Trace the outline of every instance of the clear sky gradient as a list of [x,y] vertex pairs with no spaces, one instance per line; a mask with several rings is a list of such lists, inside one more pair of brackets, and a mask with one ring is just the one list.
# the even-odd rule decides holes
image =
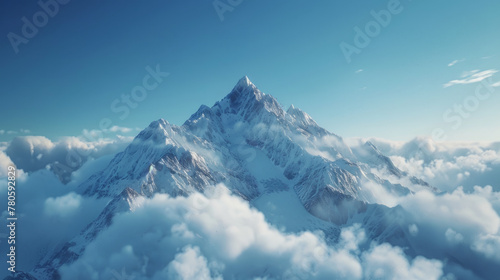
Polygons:
[[[379,137],[396,140],[408,140],[417,136],[429,136],[437,128],[452,141],[485,141],[500,140],[500,87],[492,87],[476,96],[475,91],[480,83],[493,85],[500,80],[500,18],[500,1],[417,1],[401,0],[399,5],[394,1],[267,1],[261,0],[219,1],[231,6],[228,11],[218,13],[212,0],[122,1],[69,1],[44,22],[43,14],[36,19],[41,26],[33,36],[17,46],[17,54],[9,38],[10,32],[23,37],[23,17],[33,24],[33,15],[44,10],[34,1],[5,0],[0,3],[0,91],[2,95],[2,109],[0,113],[0,141],[8,141],[17,135],[42,135],[55,140],[64,136],[80,136],[83,130],[99,129],[99,123],[104,117],[119,127],[143,128],[159,117],[180,125],[202,104],[211,105],[225,96],[242,76],[246,75],[263,91],[276,97],[285,108],[292,104],[309,113],[321,126],[344,137]],[[117,112],[116,108],[124,105],[120,98],[142,84],[149,67],[154,68],[170,74],[148,92],[144,99],[124,117],[124,111]],[[340,47],[342,42],[355,47],[356,26],[363,30],[368,25],[374,37],[347,60]],[[375,30],[373,11],[389,10],[388,5],[396,12]],[[156,84],[156,80],[148,79],[148,85]],[[115,100],[115,110],[110,109]]]

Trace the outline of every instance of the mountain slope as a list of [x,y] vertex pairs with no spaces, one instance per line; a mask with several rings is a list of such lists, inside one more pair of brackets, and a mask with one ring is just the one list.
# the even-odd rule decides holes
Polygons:
[[[95,174],[78,187],[78,192],[86,196],[109,198],[110,202],[101,215],[60,251],[50,253],[40,263],[34,273],[39,279],[51,279],[61,265],[70,263],[79,257],[96,235],[110,224],[114,216],[125,211],[132,211],[142,197],[151,197],[156,193],[167,193],[172,196],[187,195],[194,192],[203,192],[208,186],[223,183],[234,193],[271,216],[277,224],[294,231],[319,229],[330,234],[329,238],[334,239],[339,230],[339,225],[358,219],[374,228],[378,218],[371,214],[363,221],[365,214],[375,207],[384,213],[389,209],[381,205],[369,206],[378,201],[372,190],[364,186],[369,183],[377,186],[387,192],[399,195],[410,193],[416,184],[422,188],[431,188],[424,182],[415,178],[411,186],[403,186],[371,171],[383,169],[388,170],[390,175],[399,179],[413,179],[393,165],[389,158],[384,156],[371,144],[367,144],[365,149],[352,151],[342,138],[321,128],[309,115],[293,105],[285,112],[275,98],[261,91],[244,76],[227,96],[210,107],[203,105],[181,126],[173,125],[162,119],[153,122],[135,137],[133,142],[122,152],[116,155],[105,169]],[[400,225],[395,223],[389,230],[374,230],[372,238],[392,239],[391,234],[402,235]],[[268,203],[275,201],[287,210],[280,214],[264,209]],[[286,211],[307,217],[293,222]]]

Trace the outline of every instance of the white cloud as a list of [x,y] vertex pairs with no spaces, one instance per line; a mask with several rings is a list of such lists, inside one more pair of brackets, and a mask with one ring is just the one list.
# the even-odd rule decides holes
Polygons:
[[[84,278],[94,275],[104,279],[113,279],[119,271],[140,279],[190,278],[209,279],[231,278],[252,279],[259,277],[263,279],[289,278],[294,276],[304,279],[335,279],[387,278],[392,279],[439,279],[445,272],[454,274],[459,278],[474,279],[471,271],[483,271],[481,277],[495,272],[494,263],[500,262],[498,256],[500,219],[496,210],[500,205],[500,193],[496,192],[489,186],[482,188],[476,186],[470,194],[460,188],[450,193],[438,195],[427,192],[421,192],[395,200],[409,214],[404,219],[404,227],[418,250],[416,254],[427,258],[406,255],[400,247],[387,244],[364,246],[368,239],[362,227],[355,226],[342,229],[338,243],[328,246],[320,234],[310,231],[298,233],[284,233],[268,223],[263,215],[244,201],[229,194],[225,188],[219,187],[214,189],[205,196],[200,194],[174,198],[164,195],[157,195],[133,212],[117,216],[110,228],[104,230],[86,250],[82,258],[72,265],[62,268],[63,278],[71,279],[77,275]],[[100,206],[95,209],[89,208],[96,203],[71,192],[71,186],[58,185],[45,169],[32,174],[27,180],[30,184],[21,195],[31,209],[26,212],[31,217],[23,221],[31,228],[37,228],[43,225],[50,227],[44,234],[50,236],[52,231],[58,231],[58,235],[38,240],[38,233],[28,233],[30,241],[22,240],[37,251],[73,237],[84,224],[81,220],[87,221],[96,215]],[[469,160],[464,156],[455,161],[476,170],[486,170],[480,161]],[[452,267],[430,258],[444,258],[451,255],[466,267]],[[437,154],[450,151],[439,144],[427,143],[423,148]],[[466,154],[474,150],[455,144],[452,155]],[[476,154],[482,154],[484,158],[495,158],[494,154],[477,149]],[[52,142],[39,139],[37,146],[52,147]],[[390,143],[394,147],[403,150],[407,143]],[[85,164],[103,166],[97,161],[89,161]],[[87,172],[85,167],[76,172]],[[250,270],[248,263],[254,264]],[[93,214],[85,213],[91,209]],[[37,199],[26,199],[32,196]]]
[[182,249],[182,252],[176,255],[175,256],[174,260],[169,263],[167,267],[167,271],[166,275],[160,275],[158,274],[154,277],[161,279],[172,279],[195,280],[208,280],[213,279],[205,257],[200,254],[200,249],[196,247],[187,246]]
[[448,228],[445,233],[445,236],[448,241],[449,242],[453,244],[457,244],[462,242],[464,238],[463,235],[457,232],[450,228]]
[[92,130],[85,129],[82,131],[82,135],[80,138],[86,139],[92,141],[109,141],[110,137],[116,136],[117,133],[122,133],[126,134],[138,129],[134,129],[126,127],[116,126],[116,125],[106,129],[90,129]]
[[[499,273],[500,255],[500,218],[491,201],[497,201],[500,196],[500,192],[492,192],[491,187],[480,188],[476,187],[474,192],[465,193],[461,187],[452,192],[437,195],[429,192],[419,192],[401,199],[400,205],[407,211],[408,215],[405,219],[407,223],[419,225],[418,235],[411,235],[411,242],[419,254],[441,259],[452,257],[455,264],[446,265],[446,269],[463,276],[457,275],[458,279],[464,278],[469,279],[493,279],[492,276]],[[457,271],[457,266],[461,267]]]
[[6,133],[6,134],[11,135],[19,134],[19,133],[23,134],[27,134],[31,133],[31,131],[27,129],[20,129],[18,130],[10,130],[6,131],[4,130],[0,130],[0,135],[2,135]]
[[[361,193],[365,196],[369,203],[374,203],[381,204],[385,205],[389,207],[394,207],[398,205],[399,198],[397,194],[394,194],[390,192],[385,188],[381,185],[372,181],[365,181],[361,182],[362,188]],[[375,174],[377,172],[372,172]]]
[[[43,169],[29,174],[24,174],[18,170],[16,181],[18,187],[16,191],[17,201],[16,214],[22,222],[22,230],[18,230],[16,238],[21,246],[17,247],[17,254],[25,256],[16,263],[16,268],[25,271],[30,271],[46,253],[35,253],[36,252],[45,252],[57,249],[76,235],[102,211],[108,201],[81,197],[71,191],[76,187],[72,184],[63,185],[54,174],[47,170]],[[7,201],[7,179],[0,179],[0,200]],[[0,257],[1,262],[7,261],[3,253]],[[6,215],[6,210],[4,212],[0,214]],[[2,219],[7,218],[3,215]]]
[[[496,151],[488,150],[479,152],[475,154],[470,154],[463,156],[455,156],[451,158],[442,158],[434,159],[428,162],[424,159],[413,157],[407,158],[400,156],[390,156],[391,159],[398,168],[422,179],[443,190],[449,190],[460,184],[467,182],[476,181],[470,178],[472,173],[475,177],[484,176],[484,172],[489,172],[494,168],[498,168],[497,160],[500,156]],[[488,177],[482,177],[483,181]]]
[[[483,276],[494,275],[500,262],[500,216],[500,193],[490,186],[471,188],[468,193],[464,187],[439,195],[428,192],[419,192],[402,198],[386,193],[378,193],[376,184],[371,190],[383,203],[393,206],[399,204],[406,214],[401,218],[402,230],[415,246],[416,253],[408,253],[394,244],[366,245],[368,237],[360,225],[343,228],[337,243],[327,245],[322,235],[311,230],[298,233],[289,233],[278,230],[266,221],[266,217],[246,202],[229,194],[228,190],[220,186],[207,193],[175,198],[162,194],[157,195],[132,212],[117,216],[110,228],[104,230],[87,249],[80,260],[62,268],[63,279],[86,278],[93,276],[104,279],[113,279],[119,271],[139,279],[190,279],[229,279],[237,277],[243,279],[275,279],[296,277],[300,279],[360,279],[364,278],[421,279],[438,279],[445,273],[455,274],[458,279],[474,279],[473,271]],[[40,251],[58,246],[77,234],[106,204],[82,197],[72,192],[75,185],[88,175],[105,166],[113,154],[108,154],[95,160],[89,159],[72,176],[73,181],[67,186],[60,184],[51,173],[43,169],[27,175],[19,197],[23,197],[23,222],[26,227],[41,229],[36,232],[20,232],[20,237],[29,250]],[[494,173],[499,162],[500,144],[445,144],[419,139],[408,142],[391,142],[379,140],[376,144],[383,152],[387,150],[399,167],[413,173],[436,178],[464,174],[464,180],[481,178],[478,174]],[[45,159],[54,149],[78,149],[89,150],[97,144],[83,142],[77,138],[55,143],[45,138],[31,137],[18,142],[15,151],[23,151],[35,160]],[[465,267],[429,259],[436,258],[447,259],[450,255]],[[9,164],[10,158],[0,152],[0,165]],[[36,256],[26,257],[27,267],[36,263]],[[336,139],[320,139],[325,143],[340,145]],[[97,155],[106,154],[102,147],[96,150]],[[7,193],[0,189],[0,198]],[[27,249],[22,255],[30,255]],[[0,151],[5,148],[0,142]]]
[[459,60],[455,60],[449,63],[448,66],[449,67],[453,66],[458,63],[465,61],[465,59],[461,59]]
[[4,178],[7,177],[8,173],[8,167],[11,166],[15,166],[9,157],[2,151],[0,151],[0,178]]
[[364,71],[363,69],[359,69],[355,71],[356,74],[360,73]]
[[52,216],[68,217],[75,213],[76,209],[77,211],[81,205],[82,201],[82,197],[74,192],[71,192],[63,196],[52,198],[54,197],[50,197],[45,200],[45,205],[44,210],[47,215]]
[[403,198],[400,205],[412,213],[420,213],[416,219],[432,223],[436,226],[444,229],[453,228],[455,231],[463,233],[489,233],[493,234],[497,233],[500,226],[500,218],[487,199],[475,194],[467,194],[460,188],[450,193],[446,193],[442,195],[436,195],[425,191],[419,192],[414,195]]
[[[495,185],[500,179],[500,142],[488,143],[472,143],[436,142],[429,138],[416,138],[410,141],[406,142],[391,141],[382,139],[371,138],[369,139],[348,139],[347,141],[352,149],[362,146],[365,141],[370,141],[400,169],[427,182],[431,185],[443,191],[451,191],[458,186],[463,186],[467,190],[472,190],[475,185]],[[412,186],[407,182],[399,181],[394,178],[390,178],[385,170],[373,170],[375,173],[396,183],[400,183],[406,186]]]
[[498,72],[498,70],[494,69],[489,69],[491,70],[480,71],[479,73],[479,70],[474,70],[470,72],[464,73],[464,75],[462,75],[462,79],[456,79],[444,84],[443,87],[449,87],[454,85],[463,84],[467,84],[476,83],[493,76],[494,74]]
[[[371,141],[383,154],[387,155],[398,168],[426,181],[445,192],[438,194],[415,188],[416,193],[403,197],[386,191],[376,184],[363,185],[364,196],[370,199],[372,193],[375,202],[390,206],[399,205],[407,213],[401,226],[405,228],[407,233],[406,237],[410,242],[417,254],[443,259],[452,257],[457,261],[445,264],[446,280],[453,276],[457,279],[490,279],[500,271],[497,267],[500,260],[496,252],[500,251],[500,216],[500,191],[488,185],[497,184],[500,179],[500,143],[454,143],[448,142],[438,143],[426,138],[418,138],[407,142],[389,141],[381,139],[362,139],[356,138],[345,140],[358,157],[364,158],[362,147],[367,140]],[[411,183],[389,176],[387,170],[372,170],[372,172],[395,183],[411,186]],[[480,183],[487,186],[483,188],[476,185]],[[390,217],[389,221],[394,222]]]
[[365,279],[404,279],[415,280],[419,279],[423,280],[430,279],[439,279],[443,274],[442,269],[443,265],[440,261],[434,260],[429,260],[422,257],[416,257],[410,264],[408,261],[404,253],[401,248],[392,246],[388,244],[383,244],[373,248],[368,252],[363,255],[365,271]]
[[8,145],[5,150],[5,154],[14,162],[17,168],[29,172],[49,168],[57,174],[63,182],[68,182],[72,173],[80,168],[86,161],[96,159],[106,155],[115,154],[125,148],[130,142],[132,138],[124,137],[118,137],[113,140],[109,139],[92,142],[87,142],[75,137],[66,137],[54,143],[48,138],[41,136],[20,136],[13,139]]
[[476,195],[480,196],[488,200],[489,202],[496,211],[498,213],[500,213],[500,192],[496,191],[497,192],[493,191],[493,190],[492,186],[486,186],[483,188],[479,186],[475,186],[472,193]]
[[132,130],[131,128],[116,126],[117,125],[113,126],[109,129],[109,131],[113,132],[117,132],[126,133],[133,131]]
[[475,240],[471,247],[474,251],[479,252],[483,254],[487,257],[496,261],[500,264],[500,237],[499,235],[487,234],[482,234],[479,238]]
[[[383,275],[393,279],[401,277],[408,279],[422,279],[421,275],[426,275],[426,279],[438,279],[441,274],[442,262],[419,257],[409,261],[401,249],[387,244],[378,245],[373,244],[367,252],[360,251],[359,244],[365,242],[365,233],[358,225],[342,229],[338,245],[328,246],[320,235],[307,231],[300,233],[286,233],[278,230],[266,222],[262,213],[250,207],[248,203],[232,195],[221,185],[207,193],[207,197],[198,193],[185,197],[172,198],[164,194],[158,194],[133,212],[127,213],[116,217],[111,227],[100,234],[95,241],[88,246],[81,258],[74,263],[60,269],[63,279],[71,279],[78,275],[85,278],[91,275],[104,279],[109,278],[113,272],[125,269],[127,274],[138,279],[163,279],[167,276],[178,276],[172,279],[211,279],[219,277],[226,279],[254,279],[258,277],[264,279],[360,279],[365,275]],[[145,266],[146,274],[139,269]],[[385,255],[384,260],[379,257]]]

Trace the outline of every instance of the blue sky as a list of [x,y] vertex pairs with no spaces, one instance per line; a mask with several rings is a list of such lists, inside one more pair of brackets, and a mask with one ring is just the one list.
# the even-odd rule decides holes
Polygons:
[[[396,140],[408,140],[417,136],[429,136],[438,129],[439,139],[458,141],[491,141],[500,139],[499,121],[500,87],[493,87],[500,79],[500,38],[498,34],[500,1],[408,1],[339,1],[275,1],[251,0],[219,2],[238,4],[222,14],[222,21],[212,1],[70,1],[55,12],[32,38],[14,48],[8,37],[10,32],[22,36],[23,16],[33,23],[33,15],[44,10],[34,1],[7,0],[0,3],[0,62],[2,103],[0,133],[0,141],[8,141],[17,135],[42,135],[55,140],[64,136],[80,136],[83,130],[99,129],[100,121],[105,118],[113,125],[141,129],[155,119],[162,118],[180,126],[201,104],[211,105],[225,96],[242,76],[247,75],[263,91],[276,97],[285,108],[292,104],[309,113],[321,126],[344,137],[378,137]],[[391,18],[357,54],[353,54],[349,64],[340,47],[342,41],[355,47],[355,27],[363,29],[375,19],[371,12],[389,11],[388,5],[399,12],[391,14]],[[111,109],[114,100],[118,100],[115,107],[122,106],[121,96],[142,85],[148,66],[170,74],[159,83],[149,80],[155,87],[125,116]],[[486,84],[490,90],[484,89],[478,96],[475,89]]]

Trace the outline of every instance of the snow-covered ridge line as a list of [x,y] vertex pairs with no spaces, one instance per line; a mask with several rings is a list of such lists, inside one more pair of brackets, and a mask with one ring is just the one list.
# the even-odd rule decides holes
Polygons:
[[[116,214],[133,209],[145,197],[151,197],[158,193],[166,193],[174,197],[205,191],[208,186],[223,183],[235,194],[255,205],[259,205],[269,197],[282,196],[298,201],[294,207],[300,207],[333,227],[346,223],[353,217],[370,209],[369,204],[379,202],[373,192],[364,185],[376,186],[388,193],[404,195],[416,188],[430,188],[425,182],[416,180],[409,185],[394,183],[372,172],[372,168],[389,170],[390,175],[410,181],[409,176],[395,167],[389,158],[383,156],[374,145],[369,144],[363,149],[352,150],[341,137],[321,128],[308,114],[293,106],[285,112],[275,98],[262,92],[245,75],[235,86],[227,96],[210,107],[203,105],[181,126],[173,125],[162,119],[154,121],[136,136],[132,143],[122,152],[116,155],[107,167],[92,176],[78,187],[78,192],[83,195],[109,199],[113,201],[92,224],[64,248],[65,252],[56,252],[42,262],[36,274],[42,279],[49,279],[59,266],[76,260],[84,251],[86,245],[102,230],[107,227]],[[312,227],[307,220],[303,226]],[[391,234],[383,231],[387,239]]]

